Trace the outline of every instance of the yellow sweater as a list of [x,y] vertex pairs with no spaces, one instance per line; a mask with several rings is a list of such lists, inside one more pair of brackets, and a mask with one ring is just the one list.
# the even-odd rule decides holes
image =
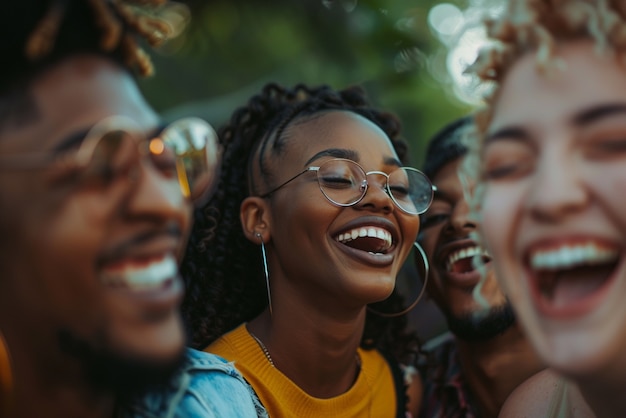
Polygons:
[[361,370],[355,383],[347,392],[334,398],[324,399],[315,398],[307,394],[277,369],[271,365],[258,344],[248,332],[244,324],[219,339],[204,350],[216,354],[234,362],[237,368],[251,385],[266,408],[271,418],[289,417],[310,417],[314,418],[327,417],[355,417],[394,418],[396,414],[396,397],[392,373],[389,366],[381,354],[375,350],[357,350],[361,360]]

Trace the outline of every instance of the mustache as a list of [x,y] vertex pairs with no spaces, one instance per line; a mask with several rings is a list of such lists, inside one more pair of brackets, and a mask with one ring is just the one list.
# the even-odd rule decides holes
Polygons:
[[153,229],[137,234],[117,245],[113,248],[104,256],[102,261],[114,260],[122,257],[133,248],[147,244],[156,239],[171,238],[181,242],[184,237],[182,229],[176,224],[172,223],[162,228]]

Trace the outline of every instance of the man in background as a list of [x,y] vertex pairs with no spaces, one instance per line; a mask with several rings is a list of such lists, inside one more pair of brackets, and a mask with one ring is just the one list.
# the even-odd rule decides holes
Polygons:
[[[470,216],[468,194],[473,188],[472,182],[463,172],[462,167],[467,151],[464,140],[473,134],[473,118],[465,117],[449,124],[430,140],[423,170],[437,188],[432,205],[422,217],[420,239],[430,264],[430,275],[427,284],[427,292],[444,314],[451,334],[431,348],[423,374],[425,390],[421,416],[425,418],[445,417],[496,417],[502,405],[512,390],[525,380],[543,368],[515,321],[515,317],[507,299],[501,291],[490,264],[490,257],[475,239],[478,225]],[[485,276],[481,275],[480,264],[484,268]]]
[[[0,84],[0,368],[0,413],[3,417],[108,417],[135,414],[139,416],[258,416],[251,391],[231,365],[216,357],[184,349],[186,338],[178,309],[184,291],[177,265],[183,254],[191,224],[192,199],[205,196],[216,166],[215,139],[211,127],[196,119],[186,119],[162,128],[158,116],[142,98],[131,71],[147,74],[153,69],[145,52],[136,44],[139,37],[154,45],[168,38],[172,28],[157,15],[165,1],[49,0],[21,0],[2,3],[4,22],[0,29],[0,53],[4,62]],[[146,393],[165,394],[145,398]]]

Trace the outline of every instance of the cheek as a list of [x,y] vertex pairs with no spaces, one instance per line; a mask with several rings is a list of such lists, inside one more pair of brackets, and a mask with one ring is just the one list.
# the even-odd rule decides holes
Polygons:
[[[523,208],[523,188],[519,185],[505,184],[507,185],[488,185],[485,192],[481,208],[481,235],[488,250],[492,257],[498,276],[512,279],[515,275],[513,273],[516,262],[515,241],[519,227],[518,222],[521,218],[520,213]],[[504,287],[508,292],[514,283],[502,283]]]
[[441,227],[437,226],[433,226],[425,230],[420,230],[421,235],[420,244],[431,262],[432,263],[436,248],[436,244],[439,236]]
[[626,231],[626,213],[624,210],[625,205],[623,197],[626,192],[626,171],[624,168],[624,160],[619,163],[605,163],[601,166],[595,165],[587,168],[586,179],[593,179],[587,183],[593,188],[592,192],[595,196],[610,212],[613,219],[622,229],[622,231]]

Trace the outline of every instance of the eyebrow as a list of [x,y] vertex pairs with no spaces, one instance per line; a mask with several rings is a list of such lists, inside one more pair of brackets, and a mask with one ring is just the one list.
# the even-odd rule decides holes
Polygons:
[[441,188],[436,187],[433,192],[433,200],[435,199],[440,200],[444,200],[448,201],[451,200],[450,195],[443,190],[439,189]]
[[317,153],[307,161],[304,165],[307,166],[317,159],[328,156],[339,158],[349,159],[358,162],[359,158],[358,153],[352,150],[333,148],[321,151]]
[[383,161],[385,165],[389,165],[399,167],[403,166],[402,162],[397,159],[398,158],[390,157],[385,157]]
[[[348,159],[359,163],[359,157],[358,153],[352,150],[344,149],[332,148],[318,152],[303,165],[307,166],[317,159],[328,156],[336,158]],[[404,166],[397,158],[393,157],[384,157],[383,162],[386,165],[390,165],[398,167]]]
[[[576,126],[581,127],[594,123],[602,119],[617,115],[626,114],[626,103],[609,103],[584,109],[573,116],[570,123]],[[508,126],[489,134],[485,137],[484,146],[495,141],[505,139],[522,141],[528,138],[528,134],[522,127],[516,126]]]
[[584,110],[575,115],[572,121],[574,125],[581,126],[588,125],[601,119],[616,115],[622,114],[626,113],[626,103],[611,103],[592,107]]
[[521,127],[517,126],[508,126],[503,128],[492,133],[487,134],[484,140],[484,146],[486,146],[493,142],[506,139],[509,140],[514,140],[523,141],[528,139],[528,135],[526,131]]

